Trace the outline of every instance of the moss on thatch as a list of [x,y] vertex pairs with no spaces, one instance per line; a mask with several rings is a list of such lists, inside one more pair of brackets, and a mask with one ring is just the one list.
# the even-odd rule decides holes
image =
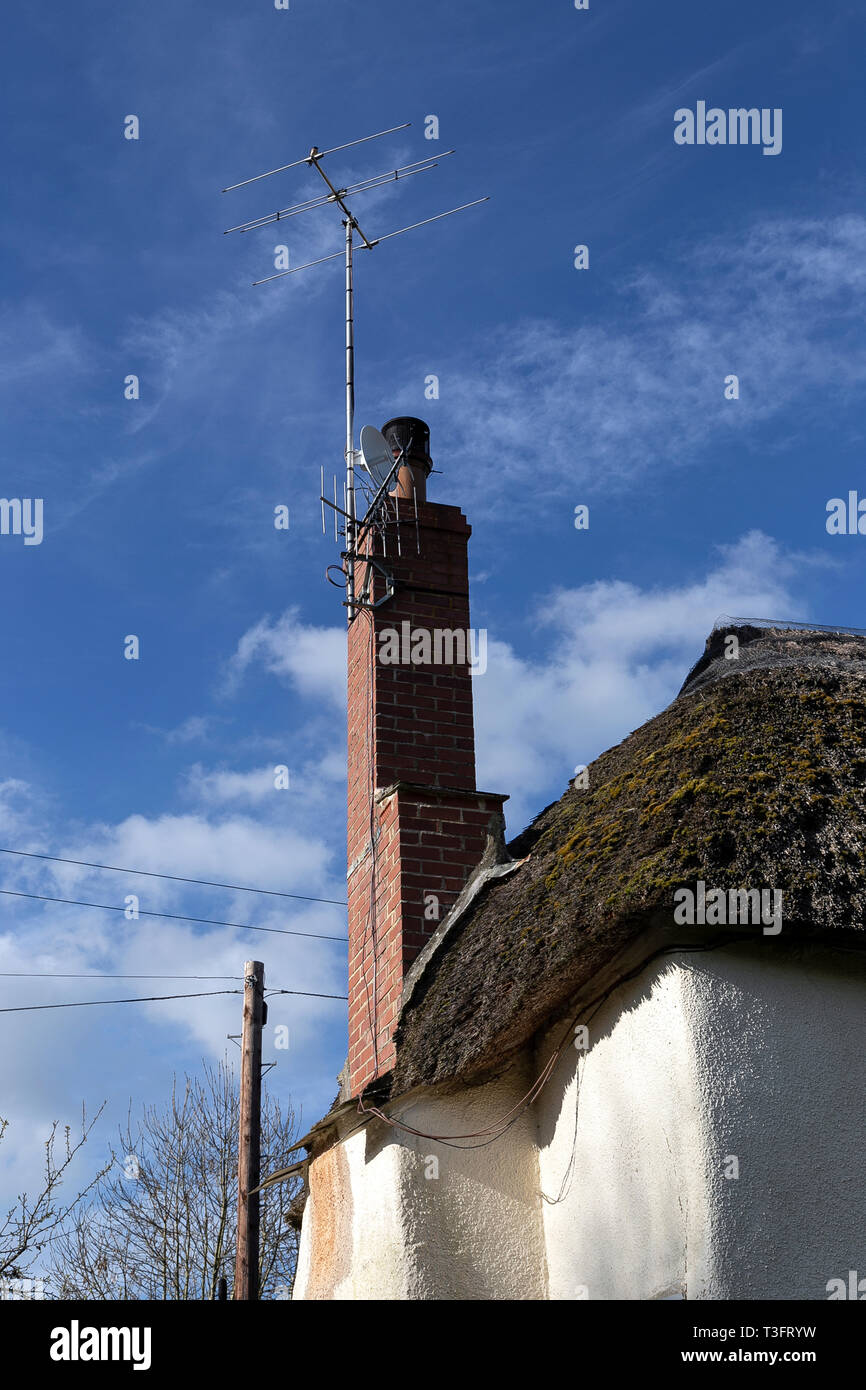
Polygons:
[[739,671],[721,667],[719,679],[685,695],[590,766],[588,789],[571,788],[508,847],[514,856],[531,856],[519,871],[489,888],[426,971],[400,1021],[394,1091],[471,1074],[521,1044],[652,920],[673,920],[673,891],[701,879],[711,887],[782,889],[785,939],[793,932],[862,931],[866,922],[866,644],[859,640],[854,661],[829,654],[823,663],[753,665]]

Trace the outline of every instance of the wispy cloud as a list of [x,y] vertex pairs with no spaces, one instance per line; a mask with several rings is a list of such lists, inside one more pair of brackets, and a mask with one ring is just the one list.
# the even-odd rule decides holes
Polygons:
[[46,402],[56,403],[58,389],[62,389],[70,379],[77,379],[92,363],[93,353],[80,327],[58,321],[55,314],[34,299],[0,309],[0,389],[13,389],[17,393],[34,386],[41,391]]
[[[443,388],[449,408],[441,429],[442,451],[474,461],[461,482],[470,504],[496,507],[495,497],[508,497],[511,509],[517,488],[527,509],[575,489],[612,488],[665,468],[702,462],[708,448],[730,442],[745,450],[769,447],[760,427],[785,418],[794,402],[813,417],[840,412],[866,382],[866,342],[859,305],[866,276],[866,217],[851,214],[825,221],[804,218],[762,221],[737,240],[726,236],[676,248],[676,260],[637,272],[621,291],[621,314],[570,329],[545,321],[525,323],[497,333],[493,350],[480,343],[450,368]],[[739,377],[740,399],[724,399],[725,377]],[[415,384],[424,374],[415,368],[412,391],[402,393],[406,406],[415,403]]]
[[160,736],[168,746],[183,745],[200,741],[204,742],[213,737],[217,728],[221,721],[214,715],[190,715],[178,725],[166,730],[150,725],[141,725],[147,732]]

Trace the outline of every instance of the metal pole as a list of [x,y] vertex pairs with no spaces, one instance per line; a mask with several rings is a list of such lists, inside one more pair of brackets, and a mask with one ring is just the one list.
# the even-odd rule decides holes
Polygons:
[[346,231],[346,458],[346,514],[347,584],[346,588],[348,615],[350,622],[354,616],[355,489],[354,484],[354,337],[353,314],[353,219],[348,215],[345,221]]

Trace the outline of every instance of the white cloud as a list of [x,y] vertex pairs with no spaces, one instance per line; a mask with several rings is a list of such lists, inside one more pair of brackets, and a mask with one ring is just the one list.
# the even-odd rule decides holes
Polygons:
[[8,778],[0,782],[0,827],[4,835],[14,836],[29,826],[32,791],[28,783],[21,778]]
[[[113,827],[94,828],[86,839],[82,835],[69,857],[203,879],[235,882],[286,891],[312,892],[318,895],[322,886],[327,886],[333,871],[332,852],[307,819],[304,831],[287,824],[274,824],[250,815],[236,813],[219,818],[198,814],[168,814],[152,819],[136,814]],[[67,866],[55,866],[53,871],[59,878]],[[163,892],[156,880],[148,892]],[[291,794],[286,791],[280,804],[285,807]],[[297,806],[297,817],[303,819],[303,806]],[[275,792],[271,775],[271,794],[276,798],[282,794]],[[339,896],[331,892],[321,896]]]
[[[315,823],[316,816],[323,815],[326,824],[333,822],[333,805],[343,800],[339,785],[346,781],[346,749],[343,743],[293,765],[284,757],[282,747],[276,754],[273,762],[247,770],[207,768],[199,762],[187,769],[181,784],[184,795],[201,807],[205,814],[212,814],[224,806],[245,805],[257,810],[256,825],[269,822],[275,826],[286,826],[294,822],[306,828]],[[283,785],[286,770],[288,774],[288,785]]]
[[275,787],[275,767],[267,766],[247,772],[227,771],[207,771],[197,763],[186,775],[189,790],[205,803],[218,805],[239,801],[257,805],[267,801],[279,794]]
[[244,633],[229,664],[226,679],[226,690],[232,692],[248,669],[256,664],[285,680],[304,697],[324,700],[342,712],[346,703],[346,633],[344,628],[320,628],[302,624],[296,608],[291,608],[275,621],[265,618]]
[[534,620],[549,636],[546,654],[538,661],[523,659],[507,641],[489,641],[487,674],[474,679],[479,784],[486,789],[511,793],[507,809],[510,831],[515,834],[551,797],[561,794],[576,765],[585,764],[664,708],[677,692],[718,617],[789,617],[799,609],[793,596],[794,580],[804,558],[785,555],[771,538],[753,530],[731,546],[721,547],[718,563],[705,576],[680,586],[647,590],[623,581],[602,581],[553,592],[538,607]]
[[[219,806],[192,815],[130,816],[118,824],[81,826],[75,833],[52,824],[36,790],[12,779],[0,785],[0,823],[17,847],[100,863],[334,899],[335,905],[211,888],[40,860],[2,856],[3,886],[28,892],[120,906],[128,893],[138,895],[140,908],[249,926],[216,926],[145,916],[127,921],[123,913],[4,897],[0,945],[1,1005],[12,1006],[235,990],[246,958],[265,960],[268,986],[333,995],[345,994],[345,931],[343,838],[301,798],[281,803],[300,824],[269,824],[254,806],[244,813]],[[226,1034],[240,1032],[240,995],[28,1012],[0,1016],[5,1055],[2,1113],[13,1121],[3,1152],[0,1204],[36,1182],[42,1144],[55,1118],[74,1127],[83,1098],[92,1112],[106,1097],[110,1103],[97,1135],[75,1166],[77,1175],[91,1175],[127,1106],[166,1099],[173,1071],[196,1070],[202,1055],[214,1060],[233,1048]],[[273,995],[270,1022],[289,1024],[291,1052],[274,1054],[272,1034],[266,1034],[266,1053],[282,1064],[276,1083],[297,1101],[306,1093],[318,1106],[330,1091],[346,1010],[339,1000]],[[98,978],[102,976],[227,976],[231,979]],[[47,973],[47,978],[10,978],[11,972]]]

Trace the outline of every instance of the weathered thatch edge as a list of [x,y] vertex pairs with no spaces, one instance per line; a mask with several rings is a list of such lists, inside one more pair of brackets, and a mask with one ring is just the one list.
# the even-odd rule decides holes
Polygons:
[[468,912],[484,890],[492,884],[521,868],[525,860],[510,860],[487,868],[480,868],[472,876],[455,903],[411,966],[405,978],[401,999],[400,1013],[411,1004],[415,990],[434,958],[446,941],[459,927]]
[[701,879],[720,888],[777,885],[786,895],[785,939],[863,930],[866,919],[866,778],[866,685],[863,664],[829,661],[824,665],[756,667],[682,698],[591,765],[591,792],[571,791],[547,809],[509,849],[529,855],[521,870],[487,889],[450,932],[448,952],[440,951],[414,985],[400,1018],[393,1089],[398,1094],[422,1082],[432,1086],[460,1076],[464,1082],[526,1042],[569,995],[602,969],[660,912],[672,921],[672,891]]
[[[382,1076],[377,1082],[375,1096],[366,1092],[361,1104],[375,1104],[387,1113],[390,1104],[399,1100],[401,1106],[417,1097],[444,1096],[486,1084],[509,1071],[523,1049],[541,1047],[547,1054],[552,1046],[550,1035],[594,1015],[599,1005],[612,998],[622,987],[646,975],[655,963],[668,959],[673,965],[678,957],[744,946],[758,946],[765,940],[769,948],[781,950],[789,960],[793,948],[807,948],[815,945],[866,954],[862,933],[839,932],[828,938],[827,932],[790,931],[782,938],[762,938],[759,932],[717,928],[709,938],[704,928],[671,927],[669,920],[647,920],[643,930],[599,968],[590,972],[577,988],[563,1000],[555,1011],[544,1017],[532,1034],[492,1057],[482,1058],[466,1073],[434,1083],[420,1083],[406,1091],[395,1087],[393,1071]],[[360,1110],[357,1097],[336,1106],[292,1147],[307,1148],[307,1156],[288,1171],[306,1174],[310,1163],[357,1131],[370,1128],[374,1147],[387,1139],[387,1125],[374,1114]],[[307,1182],[296,1200],[299,1206],[307,1200]]]

